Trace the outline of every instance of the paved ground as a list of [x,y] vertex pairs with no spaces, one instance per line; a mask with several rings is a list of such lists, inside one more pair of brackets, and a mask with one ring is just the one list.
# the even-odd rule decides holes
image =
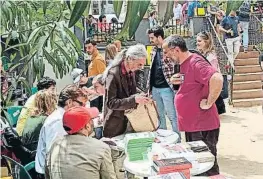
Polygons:
[[[232,179],[263,179],[263,114],[262,107],[246,108],[241,109],[230,107],[232,106],[227,106],[227,113],[220,116],[221,120],[221,125],[219,142],[218,147],[218,158],[220,169],[222,174],[231,178]],[[167,122],[168,129],[172,129],[171,128],[170,122]],[[122,174],[121,178],[124,176]],[[184,135],[181,136],[184,138]]]
[[220,169],[222,174],[230,177],[234,179],[263,179],[263,120],[262,107],[247,108],[239,109],[228,106],[227,109],[227,113],[221,116],[221,125],[219,142],[218,147],[218,157]]
[[233,109],[232,107],[228,107],[227,113],[221,116],[221,127],[219,143],[218,148],[219,158],[219,162],[220,168],[222,173],[237,179],[263,179],[263,120],[262,107],[243,109]]

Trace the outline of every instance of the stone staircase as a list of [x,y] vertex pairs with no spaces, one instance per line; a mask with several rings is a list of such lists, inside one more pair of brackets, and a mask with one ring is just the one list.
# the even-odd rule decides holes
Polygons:
[[263,88],[262,90],[263,73],[262,69],[259,63],[259,52],[253,49],[253,46],[249,46],[249,49],[247,53],[243,53],[243,49],[241,46],[240,52],[235,60],[234,64],[235,66],[235,72],[233,78],[232,98],[233,106],[236,107],[249,107],[261,105],[263,104]]

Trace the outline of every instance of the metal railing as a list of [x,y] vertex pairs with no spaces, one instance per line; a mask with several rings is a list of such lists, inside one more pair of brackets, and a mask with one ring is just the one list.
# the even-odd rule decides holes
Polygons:
[[263,18],[263,15],[261,14],[253,13],[250,18],[249,29],[249,45],[254,45],[259,51],[263,52],[263,21],[262,23],[261,18]]
[[221,72],[224,75],[228,74],[232,71],[229,71],[234,68],[234,66],[230,66],[227,64],[231,64],[228,59],[226,47],[223,43],[221,39],[220,40],[220,35],[217,33],[215,28],[209,16],[208,15],[204,21],[204,30],[205,30],[209,31],[212,35],[214,43],[215,50],[217,54],[218,59]]
[[229,101],[230,105],[232,102],[233,90],[233,82],[234,70],[234,66],[228,65],[230,64],[227,53],[226,47],[223,43],[212,22],[210,18],[210,16],[207,16],[205,20],[204,18],[204,30],[206,30],[208,31],[212,34],[215,48],[215,50],[217,54],[219,64],[221,72],[224,76],[227,80],[227,75],[231,75],[231,80],[226,82],[228,84],[226,84],[228,91],[227,89],[229,96]]
[[190,29],[189,29],[188,25],[185,25],[180,23],[176,23],[176,19],[175,21],[172,17],[164,26],[163,21],[160,21],[158,24],[158,25],[163,26],[165,34],[165,38],[166,37],[170,35],[179,35],[185,37],[190,37],[191,35]]
[[123,23],[115,22],[117,23],[102,23],[98,21],[93,21],[95,22],[90,23],[87,21],[85,25],[86,25],[86,37],[91,38],[97,42],[97,43],[104,42],[111,42],[116,36],[116,35],[120,33],[123,27]]

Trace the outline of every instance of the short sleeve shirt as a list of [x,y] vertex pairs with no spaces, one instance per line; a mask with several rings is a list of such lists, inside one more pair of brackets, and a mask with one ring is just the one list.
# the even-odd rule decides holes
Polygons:
[[233,36],[229,33],[230,34],[226,33],[225,36],[227,38],[234,38],[239,36],[238,31],[239,18],[237,17],[231,16],[227,16],[225,17],[224,17],[221,23],[221,25],[224,29],[228,30],[232,29],[230,30],[233,30]]
[[215,103],[209,110],[204,110],[200,108],[200,101],[203,99],[207,99],[209,94],[209,81],[212,76],[217,70],[213,67],[204,59],[200,56],[196,54],[193,54],[185,61],[181,64],[180,74],[184,74],[184,80],[179,89],[176,96],[175,100],[176,110],[177,108],[178,122],[180,131],[191,132],[202,131],[206,131],[215,129],[219,128],[220,124],[216,106]]

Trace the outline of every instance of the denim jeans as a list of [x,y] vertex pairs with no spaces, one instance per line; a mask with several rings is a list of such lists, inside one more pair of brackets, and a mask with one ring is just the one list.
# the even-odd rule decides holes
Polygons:
[[249,48],[248,47],[249,37],[248,32],[249,26],[249,22],[240,21],[240,25],[242,30],[243,30],[242,39],[243,42],[242,43],[245,49]]
[[152,90],[152,92],[153,100],[156,101],[158,114],[159,114],[160,129],[167,129],[165,114],[167,114],[168,117],[171,123],[173,131],[178,133],[178,134],[181,139],[180,134],[178,127],[177,116],[174,104],[174,95],[175,97],[174,91],[170,88],[157,88],[153,87]]

